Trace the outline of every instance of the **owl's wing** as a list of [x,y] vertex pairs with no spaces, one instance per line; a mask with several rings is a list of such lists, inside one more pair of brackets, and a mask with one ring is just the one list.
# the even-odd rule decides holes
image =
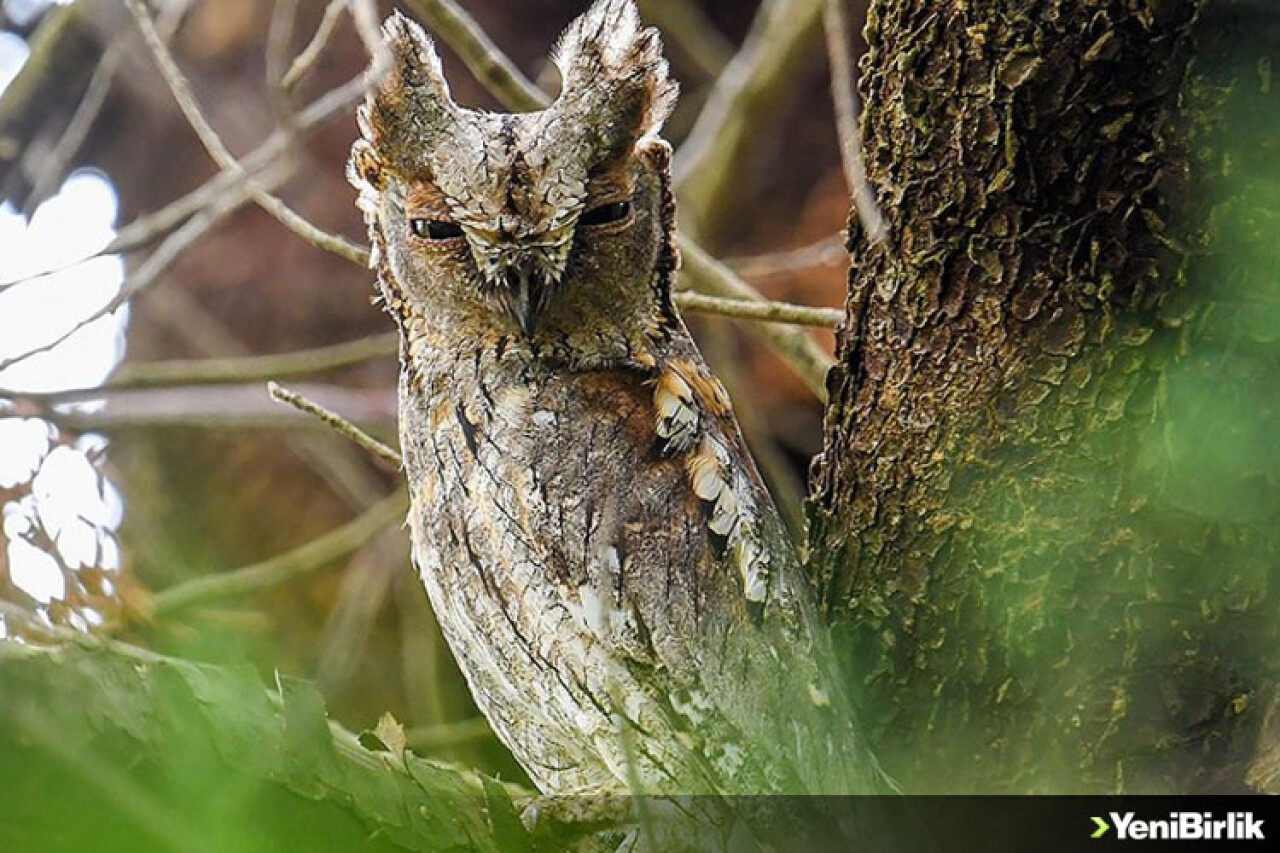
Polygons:
[[532,464],[533,479],[547,559],[579,628],[604,650],[615,668],[601,703],[623,709],[629,726],[655,736],[635,738],[639,745],[674,736],[678,774],[711,780],[711,788],[729,793],[776,792],[810,793],[872,791],[875,777],[834,670],[833,655],[785,530],[745,448],[723,391],[690,346],[688,354],[662,363],[655,381],[624,370],[576,375],[562,397],[548,386],[545,411],[581,412],[560,418],[532,415],[535,444],[548,450]]

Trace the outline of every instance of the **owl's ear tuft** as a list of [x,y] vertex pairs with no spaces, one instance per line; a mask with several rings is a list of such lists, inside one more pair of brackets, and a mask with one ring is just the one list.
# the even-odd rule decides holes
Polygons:
[[600,0],[566,29],[552,55],[563,79],[562,91],[557,106],[564,113],[580,117],[607,115],[618,116],[617,122],[600,136],[604,156],[626,154],[640,138],[658,133],[675,104],[678,86],[669,76],[667,63],[663,56],[660,36],[656,29],[643,27],[633,0]]
[[432,41],[419,24],[396,11],[385,20],[382,28],[383,38],[391,53],[392,65],[390,76],[383,88],[384,92],[400,89],[410,89],[419,98],[435,100],[451,104],[452,100],[439,56]]
[[384,168],[383,164],[370,143],[361,138],[353,144],[347,164],[347,173],[349,182],[358,189],[363,190],[367,188],[379,193],[385,188]]
[[390,67],[373,82],[373,88],[358,113],[358,120],[362,136],[381,157],[384,164],[397,168],[409,166],[422,150],[432,148],[452,123],[457,109],[444,76],[441,61],[431,40],[418,24],[398,12],[393,12],[383,24],[382,33],[390,54]]

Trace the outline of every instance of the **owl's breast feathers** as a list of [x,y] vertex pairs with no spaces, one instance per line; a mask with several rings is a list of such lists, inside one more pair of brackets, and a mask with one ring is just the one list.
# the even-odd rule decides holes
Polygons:
[[485,714],[540,787],[548,791],[624,789],[637,782],[648,791],[745,793],[862,791],[873,786],[831,663],[831,653],[780,521],[741,441],[726,395],[683,334],[662,350],[635,350],[629,366],[582,370],[551,369],[490,347],[428,359],[402,390],[402,437],[413,505],[410,516],[415,559],[447,637]]

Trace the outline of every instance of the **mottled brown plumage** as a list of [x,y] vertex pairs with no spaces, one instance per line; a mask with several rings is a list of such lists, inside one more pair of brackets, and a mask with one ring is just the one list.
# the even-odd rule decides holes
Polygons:
[[796,792],[868,790],[872,766],[858,742],[798,563],[739,433],[722,386],[712,377],[670,301],[671,278],[676,262],[668,145],[656,135],[675,98],[655,30],[641,28],[631,0],[602,0],[567,30],[555,56],[565,82],[559,98],[543,112],[507,116],[473,111],[454,104],[430,41],[415,24],[394,14],[384,28],[395,62],[360,114],[362,137],[352,149],[351,170],[373,243],[382,299],[402,331],[401,438],[410,490],[413,557],[444,631],[482,711],[543,791]]

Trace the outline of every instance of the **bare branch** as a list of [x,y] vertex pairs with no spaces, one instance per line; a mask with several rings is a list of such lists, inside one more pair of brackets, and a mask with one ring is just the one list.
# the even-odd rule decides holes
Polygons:
[[406,743],[409,747],[422,752],[455,746],[466,743],[493,737],[491,728],[484,718],[478,716],[456,722],[431,725],[408,729],[405,734]]
[[874,192],[867,180],[857,119],[858,104],[854,81],[854,67],[850,49],[850,32],[844,0],[824,0],[823,19],[832,83],[832,94],[843,170],[848,188],[867,240],[874,243],[884,239],[885,225]]
[[347,0],[329,0],[317,29],[311,40],[294,60],[280,80],[281,87],[286,90],[292,89],[309,73],[331,37],[341,14],[347,7]]
[[[761,323],[756,328],[758,333],[797,374],[821,401],[826,401],[825,376],[835,362],[803,329],[772,323]],[[763,301],[762,296],[694,242],[682,237],[680,245],[683,264],[680,273],[697,290],[711,295],[740,300]]]
[[265,61],[267,92],[278,121],[290,128],[295,120],[288,90],[283,86],[282,81],[287,69],[287,58],[295,28],[299,0],[274,0],[266,36]]
[[639,5],[642,16],[662,31],[666,41],[676,47],[706,78],[713,80],[718,77],[733,56],[734,50],[732,43],[719,32],[699,5],[689,0],[640,0]]
[[514,111],[536,111],[546,106],[550,100],[547,94],[530,81],[492,41],[473,19],[453,0],[408,0],[408,4],[439,38],[456,52],[479,82],[495,95],[505,107]]
[[808,60],[809,44],[815,40],[820,22],[822,0],[764,0],[743,45],[720,76],[690,134],[678,152],[673,166],[683,219],[698,234],[716,230],[713,218],[732,208],[725,199],[739,179],[740,154],[750,140],[771,124],[767,117],[790,89],[795,70]]
[[811,244],[792,249],[757,255],[724,258],[723,263],[741,276],[759,278],[792,273],[817,267],[848,263],[848,255],[844,247],[844,234],[836,234]]
[[355,551],[385,527],[403,518],[406,508],[406,498],[398,493],[380,501],[356,518],[299,547],[264,561],[228,572],[203,576],[180,584],[155,594],[148,601],[146,612],[151,619],[164,618],[191,607],[247,595],[277,586],[299,576],[319,569]]
[[337,432],[355,443],[373,455],[397,467],[403,463],[398,452],[367,433],[350,421],[310,400],[273,382],[268,382],[268,391],[274,400],[291,406],[315,417]]
[[376,5],[372,0],[349,0],[351,13],[357,32],[372,60],[375,68],[382,67],[390,60],[389,52],[381,36]]
[[194,96],[189,83],[178,67],[171,53],[160,38],[148,13],[140,0],[125,0],[139,27],[155,62],[184,115],[211,157],[224,171],[243,175],[252,198],[265,210],[288,228],[313,245],[358,264],[363,264],[367,259],[367,252],[341,236],[331,234],[317,227],[291,209],[288,205],[259,186],[254,178],[246,173],[242,165],[223,143],[204,115]]
[[0,398],[34,400],[50,403],[99,398],[118,391],[246,383],[278,378],[315,374],[348,367],[378,358],[396,355],[399,335],[393,332],[329,346],[270,355],[226,358],[126,363],[105,383],[94,387],[35,393],[0,389]]
[[694,312],[753,321],[825,328],[835,328],[843,319],[843,312],[839,309],[806,306],[782,302],[720,297],[687,291],[674,293],[674,300],[680,308]]
[[[224,170],[199,187],[152,214],[140,217],[122,229],[112,241],[100,251],[48,270],[0,282],[0,292],[14,286],[62,272],[97,257],[136,250],[171,232],[195,214],[229,198],[231,202],[227,213],[253,200],[247,184],[247,176],[253,176],[260,187],[274,186],[283,180],[291,135],[278,130],[240,162],[241,170]],[[298,114],[294,132],[308,132],[337,115],[345,113],[363,97],[366,87],[364,75],[359,75],[341,86],[323,95]]]
[[215,200],[167,237],[156,250],[126,281],[117,294],[102,307],[74,324],[69,330],[46,343],[4,360],[0,360],[0,371],[34,356],[57,347],[87,325],[113,313],[130,300],[152,287],[179,257],[217,222],[237,206],[236,199],[229,197]]

